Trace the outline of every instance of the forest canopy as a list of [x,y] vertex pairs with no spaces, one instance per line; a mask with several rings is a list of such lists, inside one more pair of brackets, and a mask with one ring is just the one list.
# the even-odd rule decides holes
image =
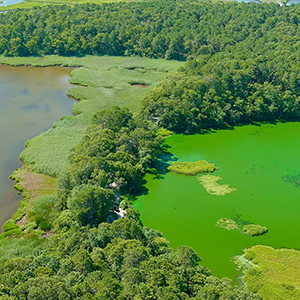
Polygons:
[[141,106],[141,116],[149,120],[158,119],[159,126],[176,132],[193,133],[205,128],[225,126],[258,121],[299,118],[299,42],[298,18],[300,10],[298,6],[280,7],[274,4],[219,3],[218,4],[179,1],[170,1],[103,4],[103,5],[88,4],[71,6],[51,6],[29,10],[18,10],[0,15],[0,52],[6,56],[36,56],[54,54],[66,56],[101,55],[138,55],[143,57],[187,60],[186,66],[179,72],[166,79],[144,97]]

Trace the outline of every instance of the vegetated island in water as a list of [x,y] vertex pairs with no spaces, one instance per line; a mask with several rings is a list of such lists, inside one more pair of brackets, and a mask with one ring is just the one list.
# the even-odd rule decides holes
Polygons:
[[213,173],[214,171],[220,169],[215,166],[215,165],[204,160],[199,160],[201,161],[191,162],[173,162],[167,169],[172,172],[178,174],[195,176],[201,173]]
[[223,218],[222,218],[217,221],[216,226],[222,228],[229,230],[232,230],[237,229],[237,230],[246,234],[250,236],[256,236],[263,235],[268,232],[268,229],[264,226],[259,225],[255,224],[247,224],[242,226],[240,225],[235,221],[231,219]]
[[218,181],[223,179],[221,178],[223,177],[211,175],[210,174],[208,175],[204,175],[200,177],[197,178],[198,180],[203,186],[206,189],[207,193],[214,195],[223,196],[227,194],[231,193],[237,190],[236,188],[232,187],[228,184],[219,184]]

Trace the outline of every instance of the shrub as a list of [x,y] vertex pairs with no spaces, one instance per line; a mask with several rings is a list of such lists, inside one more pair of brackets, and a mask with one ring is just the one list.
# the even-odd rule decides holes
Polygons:
[[252,224],[248,224],[243,226],[243,230],[247,235],[251,236],[255,236],[262,235],[268,232],[268,229],[266,227],[259,225]]
[[218,169],[214,164],[208,163],[208,162],[204,160],[199,160],[201,161],[191,162],[173,162],[168,168],[169,171],[179,174],[188,175],[196,175],[200,173],[212,173],[216,170]]
[[19,227],[12,219],[8,220],[3,226],[3,230],[6,232],[11,230],[16,229]]

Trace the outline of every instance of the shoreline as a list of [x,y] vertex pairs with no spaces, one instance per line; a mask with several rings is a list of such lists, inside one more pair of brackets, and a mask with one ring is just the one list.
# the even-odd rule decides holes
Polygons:
[[[71,68],[69,81],[73,86],[66,91],[66,96],[78,101],[72,106],[72,115],[63,117],[58,121],[53,124],[52,128],[46,131],[26,142],[24,150],[20,155],[21,167],[11,175],[11,179],[15,179],[15,187],[18,192],[23,194],[23,198],[19,204],[18,209],[8,221],[12,220],[15,224],[21,220],[26,214],[26,209],[30,203],[36,197],[32,197],[32,187],[25,183],[23,176],[27,173],[31,176],[47,176],[47,178],[56,178],[62,170],[68,166],[68,161],[67,161],[69,150],[77,145],[85,131],[86,127],[90,126],[90,119],[94,112],[102,108],[106,108],[115,105],[110,101],[104,107],[94,108],[91,104],[94,94],[85,95],[86,90],[92,90],[93,94],[97,88],[93,86],[94,74],[87,77],[86,73],[97,68],[103,67],[104,72],[109,72],[112,67],[114,73],[122,73],[112,75],[117,75],[121,86],[134,101],[133,106],[137,107],[136,103],[138,103],[141,97],[148,89],[131,86],[130,81],[147,82],[149,86],[156,84],[171,71],[176,71],[183,63],[179,62],[127,57],[65,57],[53,56],[25,58],[16,57],[8,58],[0,55],[0,65],[6,65],[14,67],[30,66],[37,67],[64,67]],[[32,147],[36,150],[44,144],[52,144],[46,140],[62,142],[66,139],[72,143],[65,149],[61,149],[60,153],[49,160],[49,156],[44,153],[36,153],[40,158],[32,157]],[[148,72],[132,72],[128,69],[132,67],[142,67]],[[60,158],[61,153],[64,157],[57,163],[54,169],[50,167],[51,163]],[[103,79],[98,88],[103,91],[107,85]],[[128,72],[127,84],[125,86],[123,71]],[[66,136],[61,136],[57,133],[60,129],[64,129]],[[47,151],[51,158],[51,149]],[[124,107],[127,101],[132,99],[125,99]],[[100,71],[99,78],[103,77]],[[3,234],[7,236],[8,230]],[[45,162],[45,156],[49,161]],[[36,186],[35,191],[40,190]],[[134,79],[141,77],[138,81]],[[116,83],[116,88],[120,87]],[[67,130],[71,130],[69,135]],[[71,133],[75,131],[75,136]],[[102,102],[99,106],[103,106]],[[146,81],[145,78],[149,77]]]

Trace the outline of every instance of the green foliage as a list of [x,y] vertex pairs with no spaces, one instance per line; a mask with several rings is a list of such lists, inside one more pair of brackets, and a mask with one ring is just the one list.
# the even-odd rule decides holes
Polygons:
[[[48,196],[35,199],[31,206],[33,220],[45,230],[52,226],[55,234],[47,239],[40,239],[34,231],[22,239],[4,239],[6,235],[23,235],[22,228],[12,229],[1,235],[0,259],[8,265],[0,271],[0,297],[19,299],[249,299],[260,299],[245,288],[232,286],[231,280],[212,277],[210,271],[198,265],[200,258],[190,247],[183,246],[174,251],[160,233],[143,227],[136,211],[128,208],[126,217],[109,224],[104,222],[110,211],[115,211],[119,194],[140,193],[145,172],[153,167],[155,160],[162,152],[161,128],[177,132],[189,133],[212,127],[225,127],[230,124],[299,116],[299,96],[298,37],[298,10],[297,6],[281,9],[273,6],[237,4],[233,3],[213,5],[178,1],[150,2],[143,3],[68,6],[37,8],[27,11],[17,11],[0,15],[0,44],[1,62],[46,64],[85,65],[72,72],[72,83],[83,85],[68,90],[68,95],[81,100],[74,108],[75,117],[68,117],[55,124],[52,129],[27,143],[27,148],[21,158],[41,172],[61,177],[59,207],[53,204],[58,200]],[[173,68],[161,61],[147,61],[136,58],[125,60],[118,58],[95,58],[47,57],[44,62],[38,57],[11,59],[12,56],[36,56],[45,54],[74,55],[82,56],[88,54],[130,55],[182,60],[188,59],[186,66],[162,82],[144,97],[138,119],[134,119],[128,110],[110,106],[127,104],[133,112],[145,91],[129,84],[135,82],[153,84],[166,77],[165,71],[175,69],[179,64],[172,63]],[[248,287],[263,294],[265,290],[281,291],[288,300],[299,292],[284,280],[279,288],[274,288],[274,282],[261,282],[265,275],[262,269],[252,269],[248,274],[249,280],[255,278]],[[228,186],[222,186],[217,183],[218,178],[211,178],[206,183],[212,193],[234,191]],[[24,256],[26,260],[12,261],[20,256]],[[67,158],[72,147],[70,163]],[[111,109],[99,112],[103,108]],[[67,169],[66,175],[61,171]]]
[[[81,100],[78,104],[74,102],[73,111],[77,116],[63,117],[60,121],[56,122],[51,129],[32,139],[27,142],[26,147],[20,157],[26,164],[32,166],[36,172],[53,176],[58,177],[62,175],[69,165],[68,157],[71,149],[75,147],[80,141],[84,135],[87,127],[91,125],[91,119],[96,112],[110,107],[116,105],[128,107],[132,113],[137,110],[140,99],[144,94],[147,89],[135,88],[128,84],[129,81],[134,79],[138,81],[145,80],[149,83],[149,88],[166,76],[168,72],[172,72],[182,65],[180,62],[149,59],[137,57],[100,57],[96,56],[76,57],[61,57],[57,56],[35,57],[6,57],[0,56],[0,62],[13,65],[23,65],[46,66],[53,65],[82,66],[82,68],[77,68],[71,72],[71,83],[76,84],[66,93],[71,97]],[[128,70],[132,67],[140,67],[144,72],[135,72]]]
[[131,129],[133,129],[135,126],[134,122],[132,118],[132,114],[129,112],[128,108],[121,108],[117,106],[113,106],[112,108],[105,110],[100,111],[94,115],[92,119],[92,123],[98,125],[103,129],[108,129],[117,132],[123,127],[127,127]]
[[10,219],[10,220],[7,221],[3,226],[3,230],[5,231],[14,230],[12,229],[17,229],[19,227],[14,221]]
[[[213,6],[209,3],[195,3],[187,1],[165,1],[159,2],[153,1],[135,3],[105,3],[101,5],[89,4],[70,6],[63,5],[55,6],[34,7],[30,10],[18,10],[0,15],[0,53],[6,56],[34,56],[54,54],[69,56],[76,55],[81,56],[88,55],[139,55],[143,57],[160,58],[183,60],[189,55],[197,53],[212,54],[221,51],[234,44],[243,40],[253,33],[265,20],[267,16],[273,16],[275,8],[255,5],[250,9],[241,10],[235,3],[222,4]],[[130,68],[134,72],[142,72],[138,65]],[[26,27],[26,35],[17,35]],[[132,82],[145,82],[138,80],[132,80]],[[53,24],[53,28],[47,24]],[[231,19],[234,14],[235,20]]]
[[266,227],[259,225],[252,224],[248,224],[243,226],[243,230],[247,235],[251,236],[255,236],[262,235],[268,232],[268,229]]
[[188,175],[196,175],[200,173],[212,173],[216,170],[218,170],[218,169],[215,165],[203,160],[199,160],[201,161],[193,162],[173,162],[167,169],[172,172],[179,174]]
[[257,245],[249,249],[245,250],[245,258],[251,261],[251,263],[257,265],[246,270],[243,280],[249,289],[259,294],[262,298],[267,300],[276,299],[280,300],[287,299],[299,299],[300,293],[297,287],[299,283],[299,274],[300,252],[292,249],[276,249],[266,246]]
[[26,229],[29,233],[36,229],[37,229],[38,226],[36,222],[31,222],[27,224],[26,225]]
[[[116,132],[108,128],[103,129],[103,124],[95,125],[88,128],[85,135],[82,140],[73,151],[70,157],[72,163],[68,169],[68,173],[61,180],[61,184],[64,188],[71,189],[76,186],[87,184],[97,185],[105,189],[118,188],[123,194],[132,193],[136,193],[140,191],[142,186],[142,179],[146,170],[152,165],[156,158],[162,153],[161,144],[163,139],[156,134],[156,130],[137,126],[129,114],[128,120],[124,122],[119,130],[115,128]],[[103,120],[110,115],[105,112],[100,112],[95,115],[94,120]],[[127,111],[114,107],[112,110],[119,112],[129,113]],[[111,127],[114,127],[117,121],[110,120]]]
[[18,238],[22,236],[23,234],[24,236],[24,234],[21,228],[17,227],[19,228],[14,229],[10,229],[9,231],[4,232],[0,234],[0,240],[2,240],[8,237],[18,237]]
[[223,196],[229,193],[231,193],[237,190],[236,188],[232,187],[228,184],[219,184],[218,181],[223,179],[219,176],[209,175],[201,175],[203,176],[197,178],[200,183],[201,183],[208,193],[212,194],[213,195]]
[[73,215],[75,216],[75,219],[79,221],[80,225],[85,226],[89,224],[92,226],[97,226],[101,222],[106,221],[107,218],[110,211],[116,209],[115,199],[113,191],[96,186],[88,185],[81,185],[74,188],[71,195],[68,200],[68,207]]
[[47,195],[45,196],[36,198],[31,204],[31,209],[29,213],[29,215],[33,216],[35,222],[44,230],[49,229],[50,227],[51,218],[52,218],[55,211],[55,205],[57,201],[57,195]]
[[234,220],[225,218],[222,218],[217,221],[216,226],[229,230],[233,230],[236,229],[240,230],[240,227]]

